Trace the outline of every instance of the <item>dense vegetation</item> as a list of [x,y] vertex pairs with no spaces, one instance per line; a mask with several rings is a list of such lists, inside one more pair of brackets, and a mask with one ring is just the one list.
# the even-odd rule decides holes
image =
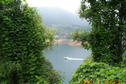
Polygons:
[[[119,67],[114,67],[107,65],[109,64],[101,63],[97,63],[95,62],[93,63],[84,64],[80,65],[80,66],[73,75],[73,77],[69,84],[84,84],[84,81],[91,81],[91,80],[95,82],[95,84],[97,84],[97,81],[100,80],[101,82],[101,84],[107,84],[109,83],[103,83],[104,80],[108,80],[108,82],[112,81],[116,81],[118,83],[116,84],[121,84],[121,82],[122,80],[124,84],[126,81],[125,79],[126,75],[125,76],[126,72],[126,68],[123,68],[123,69]],[[111,83],[109,84],[114,84],[115,83]],[[91,83],[86,83],[89,84]]]
[[88,39],[87,39],[93,54],[93,60],[99,62],[101,61],[107,63],[111,64],[116,63],[120,63],[122,60],[122,54],[124,53],[126,46],[126,27],[125,23],[126,19],[126,8],[124,4],[126,4],[126,1],[124,0],[120,1],[110,0],[95,0],[97,1],[89,0],[82,0],[81,4],[80,15],[80,16],[85,18],[89,21],[92,26],[92,30],[91,31]]
[[[53,42],[53,33],[45,27],[42,23],[41,18],[38,13],[36,9],[28,6],[25,1],[19,0],[0,0],[0,28],[1,26],[0,33],[0,84],[62,84],[62,79],[58,72],[54,70],[51,64],[44,56],[42,52],[44,50],[51,46]],[[75,31],[73,34],[73,39],[82,42],[82,46],[86,49],[90,49],[92,52],[90,60],[85,62],[79,67],[73,75],[73,77],[69,83],[72,84],[79,84],[84,82],[84,80],[121,80],[126,83],[125,77],[126,79],[126,8],[125,3],[126,5],[126,0],[82,0],[79,15],[80,13],[80,17],[85,18],[89,21],[92,27],[91,31],[81,31],[83,32]]]
[[24,0],[22,4],[22,0],[0,0],[0,84],[61,84],[61,78],[59,74],[53,68],[49,61],[43,56],[42,51],[52,45],[53,41],[53,33],[46,29],[42,23],[41,19],[38,13],[35,8],[29,8],[25,1]]
[[92,63],[82,64],[73,75],[73,77],[71,81],[70,80],[70,84],[75,83],[79,84],[85,80],[105,80],[103,79],[112,80],[121,80],[125,81],[126,76],[125,71],[126,71],[125,64],[126,66],[125,62],[126,52],[125,53],[126,47],[126,8],[125,3],[126,5],[126,0],[82,0],[81,5],[80,12],[79,10],[80,17],[85,18],[89,21],[92,26],[92,30],[90,32],[84,31],[86,32],[79,32],[77,31],[73,33],[73,39],[76,40],[81,41],[84,48],[89,49],[92,51]]

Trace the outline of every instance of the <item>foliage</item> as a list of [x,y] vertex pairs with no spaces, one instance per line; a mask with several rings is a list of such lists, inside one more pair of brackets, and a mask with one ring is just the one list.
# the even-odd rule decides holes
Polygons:
[[72,35],[73,40],[76,41],[74,40],[82,42],[82,46],[86,49],[90,49],[90,44],[88,43],[89,39],[89,34],[91,33],[85,30],[81,30],[81,32],[78,30],[77,30],[73,32]]
[[23,3],[23,5],[21,0],[0,0],[0,28],[1,26],[0,33],[0,84],[47,84],[60,84],[61,82],[61,78],[59,74],[55,71],[50,63],[43,55],[42,51],[52,45],[53,41],[53,33],[52,33],[48,30],[45,27],[42,23],[41,18],[38,13],[36,9],[28,7],[28,5]]
[[73,75],[73,77],[70,82],[69,84],[80,84],[84,82],[84,80],[95,80],[93,81],[99,80],[103,81],[104,80],[110,80],[108,81],[112,80],[110,81],[117,80],[123,80],[121,81],[126,82],[125,78],[126,76],[126,68],[113,67],[108,65],[104,63],[100,63],[92,62],[94,63],[89,63],[80,65],[79,67]]
[[123,62],[122,63],[126,65],[126,51],[125,51],[122,56],[123,60]]
[[[120,63],[122,60],[122,55],[124,52],[126,48],[126,23],[125,25],[126,17],[126,5],[125,7],[126,1],[124,0],[121,1],[117,0],[118,1],[112,0],[82,0],[81,5],[80,12],[79,10],[80,17],[85,18],[89,21],[92,26],[92,29],[88,37],[89,38],[88,42],[92,51],[93,56],[93,60],[96,62],[103,62],[108,63],[112,65],[114,65],[116,63]],[[82,38],[85,39],[85,37]]]
[[92,54],[88,56],[87,56],[83,62],[84,63],[92,63],[93,61],[93,59]]
[[79,41],[83,42],[87,41],[87,42],[90,46],[90,48],[92,52],[93,62],[88,61],[80,66],[73,75],[73,77],[70,82],[70,84],[80,84],[84,82],[84,80],[123,80],[125,83],[126,74],[126,70],[125,66],[126,60],[126,20],[126,8],[125,3],[126,5],[126,0],[86,0],[82,0],[81,3],[81,7],[79,12],[80,16],[80,17],[85,18],[89,21],[92,26],[92,28],[91,32],[87,35],[85,32],[81,34],[77,32],[74,36],[74,37],[78,39],[74,39],[77,40],[81,38],[82,40]]

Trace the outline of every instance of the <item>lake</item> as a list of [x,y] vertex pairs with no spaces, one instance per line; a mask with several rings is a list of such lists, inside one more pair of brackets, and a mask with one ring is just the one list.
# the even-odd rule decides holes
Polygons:
[[79,65],[83,63],[83,60],[80,60],[90,55],[90,51],[88,51],[78,46],[73,46],[62,44],[64,45],[54,45],[52,48],[52,49],[45,53],[46,58],[51,62],[54,68],[55,69],[59,71],[63,72],[62,75],[64,78],[64,84],[68,84],[68,83],[72,77],[72,75],[74,72],[79,66]]

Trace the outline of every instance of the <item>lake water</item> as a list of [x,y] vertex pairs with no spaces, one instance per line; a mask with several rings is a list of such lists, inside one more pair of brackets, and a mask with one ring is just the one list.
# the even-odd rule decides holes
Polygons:
[[68,84],[69,81],[72,77],[72,75],[74,72],[79,66],[79,65],[83,63],[83,60],[80,60],[90,55],[90,51],[88,51],[82,48],[77,46],[61,45],[56,45],[54,46],[53,46],[52,50],[49,50],[49,51],[45,53],[46,58],[49,59],[49,60],[52,64],[54,68],[55,69],[59,71],[63,72],[62,75],[64,78],[64,84]]

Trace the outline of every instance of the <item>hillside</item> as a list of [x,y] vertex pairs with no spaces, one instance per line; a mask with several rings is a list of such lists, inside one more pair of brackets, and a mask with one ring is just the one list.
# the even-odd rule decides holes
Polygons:
[[54,28],[58,31],[57,32],[56,34],[60,37],[67,38],[69,38],[69,33],[70,33],[77,29],[81,29],[84,28],[89,30],[90,28],[89,23],[84,19],[82,19],[78,16],[80,15],[74,14],[72,13],[60,8],[52,7],[41,7],[43,8],[38,8],[39,11],[41,16],[42,16],[43,22],[46,26],[53,28]]

